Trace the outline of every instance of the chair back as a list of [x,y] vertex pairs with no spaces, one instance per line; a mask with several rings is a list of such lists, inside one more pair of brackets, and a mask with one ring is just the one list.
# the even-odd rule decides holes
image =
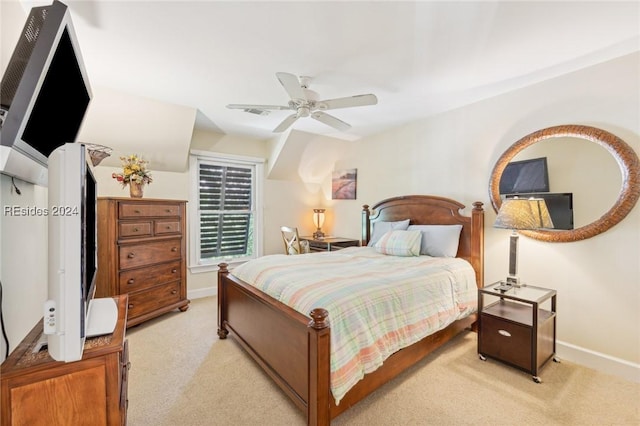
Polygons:
[[301,241],[296,227],[281,226],[281,232],[284,244],[285,254],[290,255],[294,255],[301,254],[309,252],[309,246],[307,241]]

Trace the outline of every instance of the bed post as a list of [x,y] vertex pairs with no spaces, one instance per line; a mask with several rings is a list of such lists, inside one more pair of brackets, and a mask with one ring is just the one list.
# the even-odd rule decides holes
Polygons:
[[226,293],[224,290],[224,286],[223,281],[226,279],[229,272],[227,263],[221,263],[217,266],[219,267],[217,278],[218,280],[217,284],[218,288],[217,294],[218,300],[218,329],[217,333],[220,339],[226,339],[229,332],[225,327],[224,323],[226,319],[227,315]]
[[307,424],[310,426],[328,426],[330,423],[330,397],[331,393],[330,388],[330,330],[328,320],[328,311],[321,308],[314,308],[309,315],[312,319],[308,325],[309,347],[309,389],[307,405]]
[[472,232],[471,239],[472,243],[471,250],[471,258],[473,261],[473,266],[476,273],[477,286],[480,288],[484,287],[484,215],[483,202],[477,201],[473,203],[471,228]]
[[364,204],[362,212],[362,227],[361,238],[362,236],[361,246],[366,246],[370,239],[371,226],[370,221],[370,214],[369,205]]

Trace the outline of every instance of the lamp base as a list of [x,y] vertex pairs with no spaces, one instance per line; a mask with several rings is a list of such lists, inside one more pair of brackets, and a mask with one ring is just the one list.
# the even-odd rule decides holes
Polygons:
[[522,284],[519,277],[514,276],[510,276],[506,278],[506,283],[514,287],[520,287],[524,285],[525,284]]
[[325,235],[323,232],[318,230],[319,231],[314,232],[312,236],[313,236],[314,239],[319,240],[324,239]]

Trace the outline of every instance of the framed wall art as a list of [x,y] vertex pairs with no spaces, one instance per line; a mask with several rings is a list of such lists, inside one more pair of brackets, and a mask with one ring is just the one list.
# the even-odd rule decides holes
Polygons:
[[357,169],[344,169],[342,170],[333,171],[332,176],[332,199],[342,199],[349,200],[347,199],[356,200],[357,177]]

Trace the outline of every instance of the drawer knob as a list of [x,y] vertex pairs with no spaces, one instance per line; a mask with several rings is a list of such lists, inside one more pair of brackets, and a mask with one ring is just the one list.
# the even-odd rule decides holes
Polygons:
[[173,268],[171,272],[175,274],[177,271],[178,270],[174,268],[174,270]]
[[168,224],[166,227],[167,230],[170,230],[171,228],[170,224],[169,226]]
[[177,294],[177,290],[172,290],[171,294],[172,293],[173,294]]
[[140,212],[140,210],[137,209],[133,211],[136,213],[137,214],[141,213]]
[[166,213],[171,213],[171,209],[166,209]]
[[132,252],[128,254],[127,257],[130,258],[130,259],[135,257],[135,253]]
[[503,336],[507,337],[511,337],[511,333],[508,332],[508,331],[501,329],[497,331],[499,332],[498,333]]
[[176,252],[177,251],[177,247],[172,247],[171,250],[172,252]]
[[133,228],[133,232],[138,232],[139,229],[136,227],[137,228]]
[[128,280],[128,284],[133,284],[134,283],[134,279],[132,278]]
[[132,303],[128,304],[128,308],[131,309],[134,307],[134,304],[130,304]]

